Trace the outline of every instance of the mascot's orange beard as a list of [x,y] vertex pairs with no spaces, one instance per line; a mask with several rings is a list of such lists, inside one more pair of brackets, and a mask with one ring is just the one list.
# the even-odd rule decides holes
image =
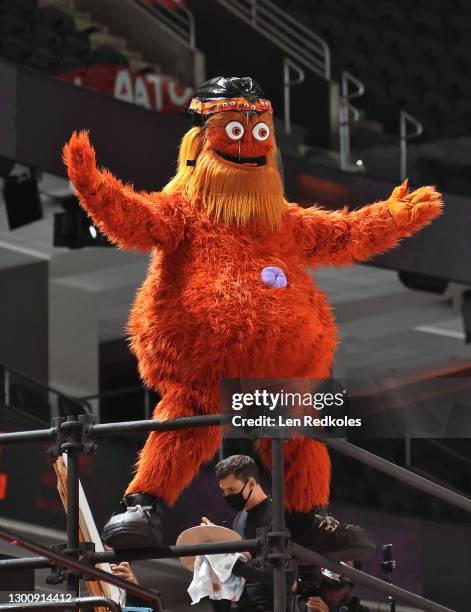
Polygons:
[[282,181],[274,150],[267,152],[265,166],[247,166],[224,160],[212,149],[205,145],[197,158],[195,167],[185,186],[185,192],[191,201],[198,202],[205,206],[216,222],[243,224],[253,221],[268,225],[272,228],[278,227],[286,210]]

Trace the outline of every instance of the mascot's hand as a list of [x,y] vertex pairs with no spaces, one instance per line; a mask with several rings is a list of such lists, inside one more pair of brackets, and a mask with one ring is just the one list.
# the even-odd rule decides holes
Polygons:
[[442,206],[441,194],[435,190],[433,186],[425,186],[409,193],[408,182],[407,178],[402,184],[394,189],[388,201],[388,205],[390,213],[397,227],[406,227],[410,225],[419,225],[430,220],[441,212]]
[[100,178],[100,174],[96,167],[96,162],[95,151],[90,143],[87,131],[81,131],[80,133],[74,132],[69,142],[64,146],[63,153],[63,158],[68,170],[68,176],[76,188],[79,193],[90,194],[95,192]]

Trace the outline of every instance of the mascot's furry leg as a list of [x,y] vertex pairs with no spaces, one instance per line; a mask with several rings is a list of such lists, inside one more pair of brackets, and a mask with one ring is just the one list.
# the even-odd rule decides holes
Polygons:
[[[221,443],[221,427],[199,427],[197,436],[193,428],[178,430],[151,432],[140,454],[137,464],[137,471],[126,491],[126,495],[144,491],[162,499],[169,505],[173,505],[181,493],[191,482],[200,469],[201,464],[213,459]],[[217,401],[210,402],[209,394],[192,390],[185,385],[166,385],[163,399],[157,404],[152,417],[159,420],[219,413]]]
[[[307,438],[295,438],[286,442],[284,446],[285,492],[286,524],[295,542],[338,560],[353,560],[366,558],[374,552],[375,544],[369,535],[358,526],[342,523],[330,516],[319,514],[315,510],[326,506],[329,500],[331,465],[327,448],[323,443]],[[263,463],[271,470],[271,439],[259,439],[255,444]],[[335,546],[331,545],[334,539]]]
[[[196,436],[193,428],[165,431],[151,432],[139,456],[136,474],[127,489],[123,502],[126,508],[136,508],[136,512],[129,512],[113,516],[104,528],[103,535],[104,542],[120,549],[162,545],[162,515],[167,505],[173,505],[184,488],[189,485],[200,469],[201,464],[212,459],[221,444],[221,427],[214,426],[199,428]],[[160,386],[163,398],[156,407],[153,415],[154,419],[165,420],[183,417],[218,413],[218,403],[211,393],[193,390],[184,385],[169,384]]]
[[[316,507],[325,507],[329,500],[331,467],[330,458],[326,446],[322,443],[312,439],[296,438],[285,443],[284,452],[285,482],[285,508],[290,513],[308,513]],[[259,439],[256,443],[256,447],[264,464],[271,470],[271,439]]]

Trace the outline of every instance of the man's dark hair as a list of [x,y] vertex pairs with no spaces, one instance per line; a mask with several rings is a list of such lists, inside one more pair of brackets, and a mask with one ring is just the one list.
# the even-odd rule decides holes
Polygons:
[[218,480],[221,480],[232,474],[239,480],[246,481],[252,476],[256,481],[258,483],[260,479],[258,467],[254,460],[250,457],[246,455],[232,455],[218,462],[215,468],[216,476]]

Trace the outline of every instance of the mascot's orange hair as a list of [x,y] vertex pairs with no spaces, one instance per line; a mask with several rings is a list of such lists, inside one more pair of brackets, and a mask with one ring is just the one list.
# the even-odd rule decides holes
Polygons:
[[[393,247],[403,238],[422,228],[442,211],[440,196],[432,187],[423,187],[409,194],[406,182],[395,189],[389,199],[356,210],[326,211],[316,206],[307,209],[285,202],[275,154],[276,148],[271,115],[231,111],[210,116],[204,127],[192,127],[183,138],[177,175],[161,192],[138,193],[112,176],[107,170],[96,170],[95,155],[86,132],[74,134],[64,150],[64,160],[81,202],[97,226],[119,247],[153,253],[148,275],[136,297],[129,323],[132,349],[137,357],[142,380],[163,395],[153,414],[158,420],[219,412],[219,381],[224,377],[321,378],[329,376],[338,339],[331,308],[305,268],[309,265],[352,265]],[[219,427],[151,433],[140,455],[136,474],[125,493],[148,492],[173,504],[204,462],[213,458],[221,442]],[[325,445],[311,439],[294,439],[285,444],[286,506],[289,511],[304,512],[328,503],[331,463]],[[269,266],[282,269],[287,281],[286,287],[265,285],[260,272]],[[270,466],[270,440],[259,440],[257,445],[263,461]],[[238,127],[230,134],[236,122],[244,127],[243,139]],[[265,159],[263,166],[250,160]]]

